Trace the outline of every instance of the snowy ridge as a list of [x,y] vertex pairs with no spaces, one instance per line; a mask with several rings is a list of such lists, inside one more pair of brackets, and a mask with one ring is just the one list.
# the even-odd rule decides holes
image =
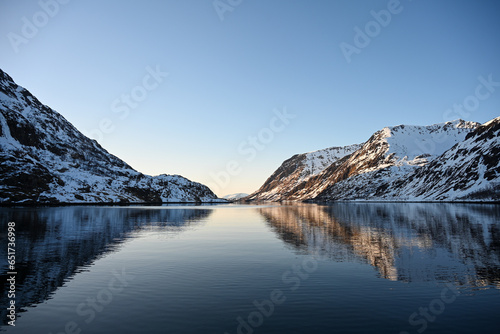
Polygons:
[[388,155],[394,154],[399,160],[397,165],[402,165],[406,164],[413,165],[423,165],[427,162],[440,155],[457,143],[465,139],[465,136],[474,129],[478,127],[479,123],[460,120],[427,126],[414,126],[402,125],[388,128],[390,133],[386,140],[389,146]]
[[95,141],[86,137],[61,115],[38,101],[30,92],[19,86],[4,72],[0,70],[0,204],[31,203],[86,203],[195,202],[204,202],[221,201],[208,187],[177,175],[148,176],[138,172],[120,159],[109,153]]
[[402,199],[415,201],[440,200],[455,201],[459,200],[476,201],[491,200],[500,201],[500,116],[479,127],[467,136],[465,140],[457,144],[427,165],[413,172],[405,178],[401,178],[388,185],[385,191],[378,195],[382,199]]
[[422,166],[426,164],[460,141],[464,140],[466,135],[479,126],[479,123],[460,120],[436,124],[428,126],[400,125],[392,127],[387,127],[375,133],[365,144],[361,149],[353,155],[347,163],[351,165],[364,162],[363,168],[358,168],[359,172],[354,174],[365,173],[389,167],[396,166],[401,167],[406,165],[411,166]]
[[314,192],[309,192],[307,199],[330,200],[350,200],[371,199],[378,197],[379,193],[387,188],[389,183],[396,179],[404,178],[418,168],[426,165],[457,143],[463,141],[468,134],[478,127],[479,123],[460,120],[436,124],[428,126],[417,126],[401,125],[393,127],[387,127],[375,133],[366,143],[362,149],[352,155],[341,166],[332,166],[322,175]]

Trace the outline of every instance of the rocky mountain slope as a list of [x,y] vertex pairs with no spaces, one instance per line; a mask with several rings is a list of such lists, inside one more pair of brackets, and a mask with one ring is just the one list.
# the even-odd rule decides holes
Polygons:
[[162,175],[154,177],[143,175],[115,156],[109,153],[95,141],[86,137],[61,115],[42,103],[27,90],[17,85],[8,74],[0,70],[0,204],[85,203],[99,203],[110,202],[117,203],[162,202],[203,202],[220,201],[208,187],[177,175]]
[[258,191],[245,198],[251,200],[258,200],[275,201],[287,199],[301,199],[294,197],[302,188],[305,183],[313,177],[318,175],[331,165],[341,159],[359,149],[362,145],[352,145],[344,147],[334,147],[307,153],[294,155],[283,163],[267,180]]
[[[291,191],[285,192],[281,190],[279,186],[264,188],[266,185],[281,184],[278,174],[282,180],[288,177],[281,172],[292,158],[284,162],[282,166],[271,176],[263,187],[249,197],[250,200],[306,200],[310,199],[329,200],[369,199],[376,195],[378,190],[385,190],[388,183],[396,179],[403,178],[410,173],[434,160],[454,145],[464,140],[466,136],[479,126],[479,123],[458,120],[429,126],[414,126],[402,125],[391,127],[387,127],[375,133],[364,143],[350,153],[336,160],[319,173],[297,183]],[[297,173],[291,165],[285,172],[291,175]],[[273,193],[273,198],[268,197],[268,193]]]

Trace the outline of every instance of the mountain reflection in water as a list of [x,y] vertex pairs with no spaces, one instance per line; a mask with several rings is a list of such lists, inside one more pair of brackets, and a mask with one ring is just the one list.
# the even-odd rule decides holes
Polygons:
[[[482,289],[477,295],[461,298],[443,316],[441,325],[497,327],[492,315],[498,307],[497,290],[500,286],[500,207],[495,205],[409,203],[342,203],[322,205],[296,203],[292,204],[140,207],[78,207],[0,208],[0,238],[5,241],[8,221],[16,221],[16,305],[20,321],[15,328],[7,326],[6,307],[1,311],[2,323],[1,330],[24,333],[59,331],[69,321],[77,321],[87,332],[106,333],[106,322],[119,326],[124,333],[146,332],[159,333],[235,332],[237,317],[256,311],[252,301],[267,298],[273,289],[280,288],[287,292],[288,302],[280,306],[280,314],[266,320],[270,332],[289,331],[298,326],[320,325],[319,333],[343,332],[356,324],[363,333],[393,326],[405,328],[414,308],[429,304],[441,284],[450,282],[466,291]],[[127,271],[142,278],[131,283],[125,293],[116,296],[117,302],[110,303],[94,322],[88,324],[74,311],[78,305],[102,290],[106,283],[108,264],[121,269],[120,263],[127,263]],[[282,281],[283,274],[312,253],[323,263],[309,280],[303,280],[301,290],[291,291]],[[1,280],[6,283],[7,261],[6,247],[0,247]],[[0,304],[7,305],[8,301],[4,283]],[[462,318],[466,308],[475,310],[470,318]],[[485,324],[473,319],[484,314],[488,319]],[[145,322],[135,321],[136,312],[147,318]],[[371,318],[353,322],[361,314]],[[372,266],[383,280],[373,277]],[[312,332],[302,327],[301,333]]]
[[459,204],[401,203],[338,203],[329,206],[311,205],[264,207],[259,210],[273,230],[285,242],[300,251],[306,252],[337,261],[361,261],[370,264],[376,268],[383,278],[408,282],[421,281],[453,282],[458,285],[481,288],[492,287],[500,288],[500,208],[494,205]]
[[[161,236],[179,233],[193,225],[197,224],[211,214],[211,209],[197,208],[199,209],[183,208],[172,209],[148,207],[68,207],[28,208],[0,208],[2,233],[6,234],[8,221],[16,222],[16,306],[20,309],[50,299],[54,291],[79,272],[84,271],[102,256],[117,250],[120,246],[131,234],[145,229],[158,231]],[[7,247],[0,247],[1,282],[7,282]],[[0,297],[0,305],[8,305],[7,293],[2,293]],[[7,321],[6,308],[2,308],[0,315],[5,325]]]

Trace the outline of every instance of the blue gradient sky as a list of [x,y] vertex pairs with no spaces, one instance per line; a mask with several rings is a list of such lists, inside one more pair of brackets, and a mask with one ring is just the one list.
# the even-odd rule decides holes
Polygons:
[[[376,27],[371,11],[379,12],[393,5],[393,1],[273,0],[245,0],[224,13],[222,21],[211,0],[133,1],[72,1],[60,5],[53,17],[41,14],[42,8],[38,1],[0,0],[0,67],[46,104],[58,111],[83,132],[96,138],[107,150],[123,159],[141,172],[154,175],[162,173],[179,174],[212,187],[218,195],[255,191],[281,163],[291,155],[329,147],[363,142],[374,132],[386,126],[401,124],[426,125],[459,118],[483,122],[500,115],[500,85],[489,92],[484,88],[478,105],[470,104],[468,113],[445,112],[455,104],[473,103],[480,76],[500,83],[500,3],[496,1],[460,1],[402,0],[386,26],[372,32],[370,43],[347,61],[340,47],[341,43],[355,44],[355,28]],[[272,138],[268,129],[278,109],[296,116],[283,126],[275,120]],[[24,28],[26,39],[13,47],[13,34],[23,37],[23,17],[33,24],[34,16],[39,26],[37,33]],[[157,67],[168,74],[159,84],[146,75]],[[139,99],[132,110],[120,99],[133,91]],[[259,132],[266,143],[259,142],[253,153],[249,136],[258,136]],[[52,0],[41,0],[49,5],[49,10],[55,11]],[[100,124],[108,133],[98,135]],[[227,180],[222,176],[229,171],[234,174]],[[144,79],[149,90],[141,89]]]

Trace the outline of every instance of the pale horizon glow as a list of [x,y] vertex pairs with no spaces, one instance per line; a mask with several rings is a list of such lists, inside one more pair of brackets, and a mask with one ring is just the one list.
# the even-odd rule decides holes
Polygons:
[[44,103],[61,114],[85,134],[97,140],[106,149],[146,175],[178,174],[211,187],[218,196],[256,191],[283,161],[295,154],[365,142],[376,130],[401,124],[427,125],[459,119],[484,123],[500,115],[500,46],[498,42],[500,3],[494,0],[476,1],[345,0],[289,1],[283,0],[221,1],[232,6],[226,11],[215,8],[212,0],[120,1],[5,0],[0,3],[0,68]]

